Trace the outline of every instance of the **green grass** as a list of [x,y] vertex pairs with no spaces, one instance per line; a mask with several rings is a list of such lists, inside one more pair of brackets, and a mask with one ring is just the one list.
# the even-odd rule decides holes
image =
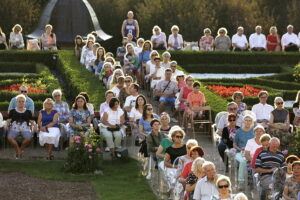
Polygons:
[[78,181],[91,182],[96,192],[99,199],[104,200],[153,200],[157,199],[155,195],[152,192],[145,178],[141,174],[136,161],[132,159],[124,161],[119,160],[111,161],[103,161],[103,175],[75,175],[68,173],[64,173],[62,170],[64,162],[60,161],[46,162],[48,161],[22,161],[0,160],[0,172],[22,172],[31,176],[44,179],[70,181]]

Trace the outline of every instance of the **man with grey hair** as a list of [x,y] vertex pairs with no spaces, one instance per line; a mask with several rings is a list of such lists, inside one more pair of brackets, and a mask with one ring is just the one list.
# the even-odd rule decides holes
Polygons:
[[[25,108],[31,111],[31,112],[34,116],[34,104],[33,100],[29,97],[28,96],[28,88],[26,86],[22,85],[19,89],[20,89],[20,94],[22,94],[26,97]],[[8,112],[13,109],[15,109],[17,106],[17,102],[16,97],[15,97],[11,99],[8,109]]]
[[170,66],[170,67],[172,71],[172,75],[171,79],[172,81],[176,81],[176,78],[177,74],[182,73],[184,73],[182,71],[177,69],[177,62],[175,61],[171,61]]
[[255,29],[255,33],[251,34],[249,38],[249,42],[250,48],[252,51],[264,51],[266,50],[267,40],[266,42],[266,37],[263,33],[262,35],[262,27],[260,26],[256,26]]
[[233,51],[247,51],[248,49],[248,42],[246,36],[244,34],[244,28],[240,26],[239,28],[238,26],[237,32],[234,36],[233,34],[232,41]]
[[286,165],[284,155],[279,150],[280,145],[280,141],[278,138],[274,137],[270,139],[270,145],[268,149],[267,150],[263,150],[257,157],[255,165],[255,172],[259,173],[259,184],[261,188],[261,192],[260,197],[261,200],[265,200],[271,192],[272,176],[274,171],[279,168],[283,167]]
[[203,169],[206,175],[206,176],[199,180],[197,183],[195,187],[193,199],[196,200],[211,200],[212,196],[220,194],[219,193],[215,183],[217,179],[221,176],[216,173],[215,165],[211,162],[209,161],[205,161],[202,166]]
[[299,49],[299,39],[295,33],[293,33],[293,31],[294,27],[292,25],[288,25],[287,28],[287,33],[286,33],[282,36],[281,43],[283,52],[284,51],[298,51]]

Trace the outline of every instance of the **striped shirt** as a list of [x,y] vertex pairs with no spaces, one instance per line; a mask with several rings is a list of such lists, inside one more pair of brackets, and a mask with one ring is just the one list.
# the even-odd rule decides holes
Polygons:
[[[256,160],[255,167],[256,168],[269,169],[282,167],[286,165],[284,156],[281,152],[277,151],[276,153],[272,153],[268,150],[263,150],[258,156]],[[272,173],[261,173],[260,175],[262,176],[267,175],[272,175]]]

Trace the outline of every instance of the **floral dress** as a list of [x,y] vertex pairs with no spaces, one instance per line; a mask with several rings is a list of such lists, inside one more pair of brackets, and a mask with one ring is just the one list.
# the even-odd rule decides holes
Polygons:
[[287,179],[285,183],[285,187],[289,188],[288,189],[288,197],[290,198],[297,199],[298,192],[300,191],[300,183],[297,183],[294,178],[293,176],[288,178]]
[[[194,185],[196,182],[197,184],[198,178],[194,173],[190,173],[187,178],[186,180],[186,184]],[[188,200],[192,200],[193,198],[194,191],[192,192],[190,192],[186,194],[188,196]]]
[[61,102],[60,104],[56,103],[54,103],[54,107],[57,112],[58,112],[59,116],[58,120],[59,122],[60,123],[65,122],[69,120],[69,107],[67,103],[65,102]]
[[[75,125],[83,124],[87,123],[88,118],[91,116],[90,112],[87,110],[81,110],[81,111],[74,109],[73,108],[70,112],[70,118],[73,118],[73,121]],[[70,135],[77,134],[75,133],[78,131],[74,130],[74,128],[70,127],[69,133]],[[83,131],[87,132],[88,130],[89,132],[89,127],[85,127]]]

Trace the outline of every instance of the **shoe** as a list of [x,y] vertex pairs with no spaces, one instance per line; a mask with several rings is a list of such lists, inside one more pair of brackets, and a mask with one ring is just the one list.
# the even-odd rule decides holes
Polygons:
[[147,180],[150,180],[151,178],[151,173],[149,173],[146,177]]
[[108,148],[107,146],[105,149],[105,152],[109,152],[110,150],[109,146]]

